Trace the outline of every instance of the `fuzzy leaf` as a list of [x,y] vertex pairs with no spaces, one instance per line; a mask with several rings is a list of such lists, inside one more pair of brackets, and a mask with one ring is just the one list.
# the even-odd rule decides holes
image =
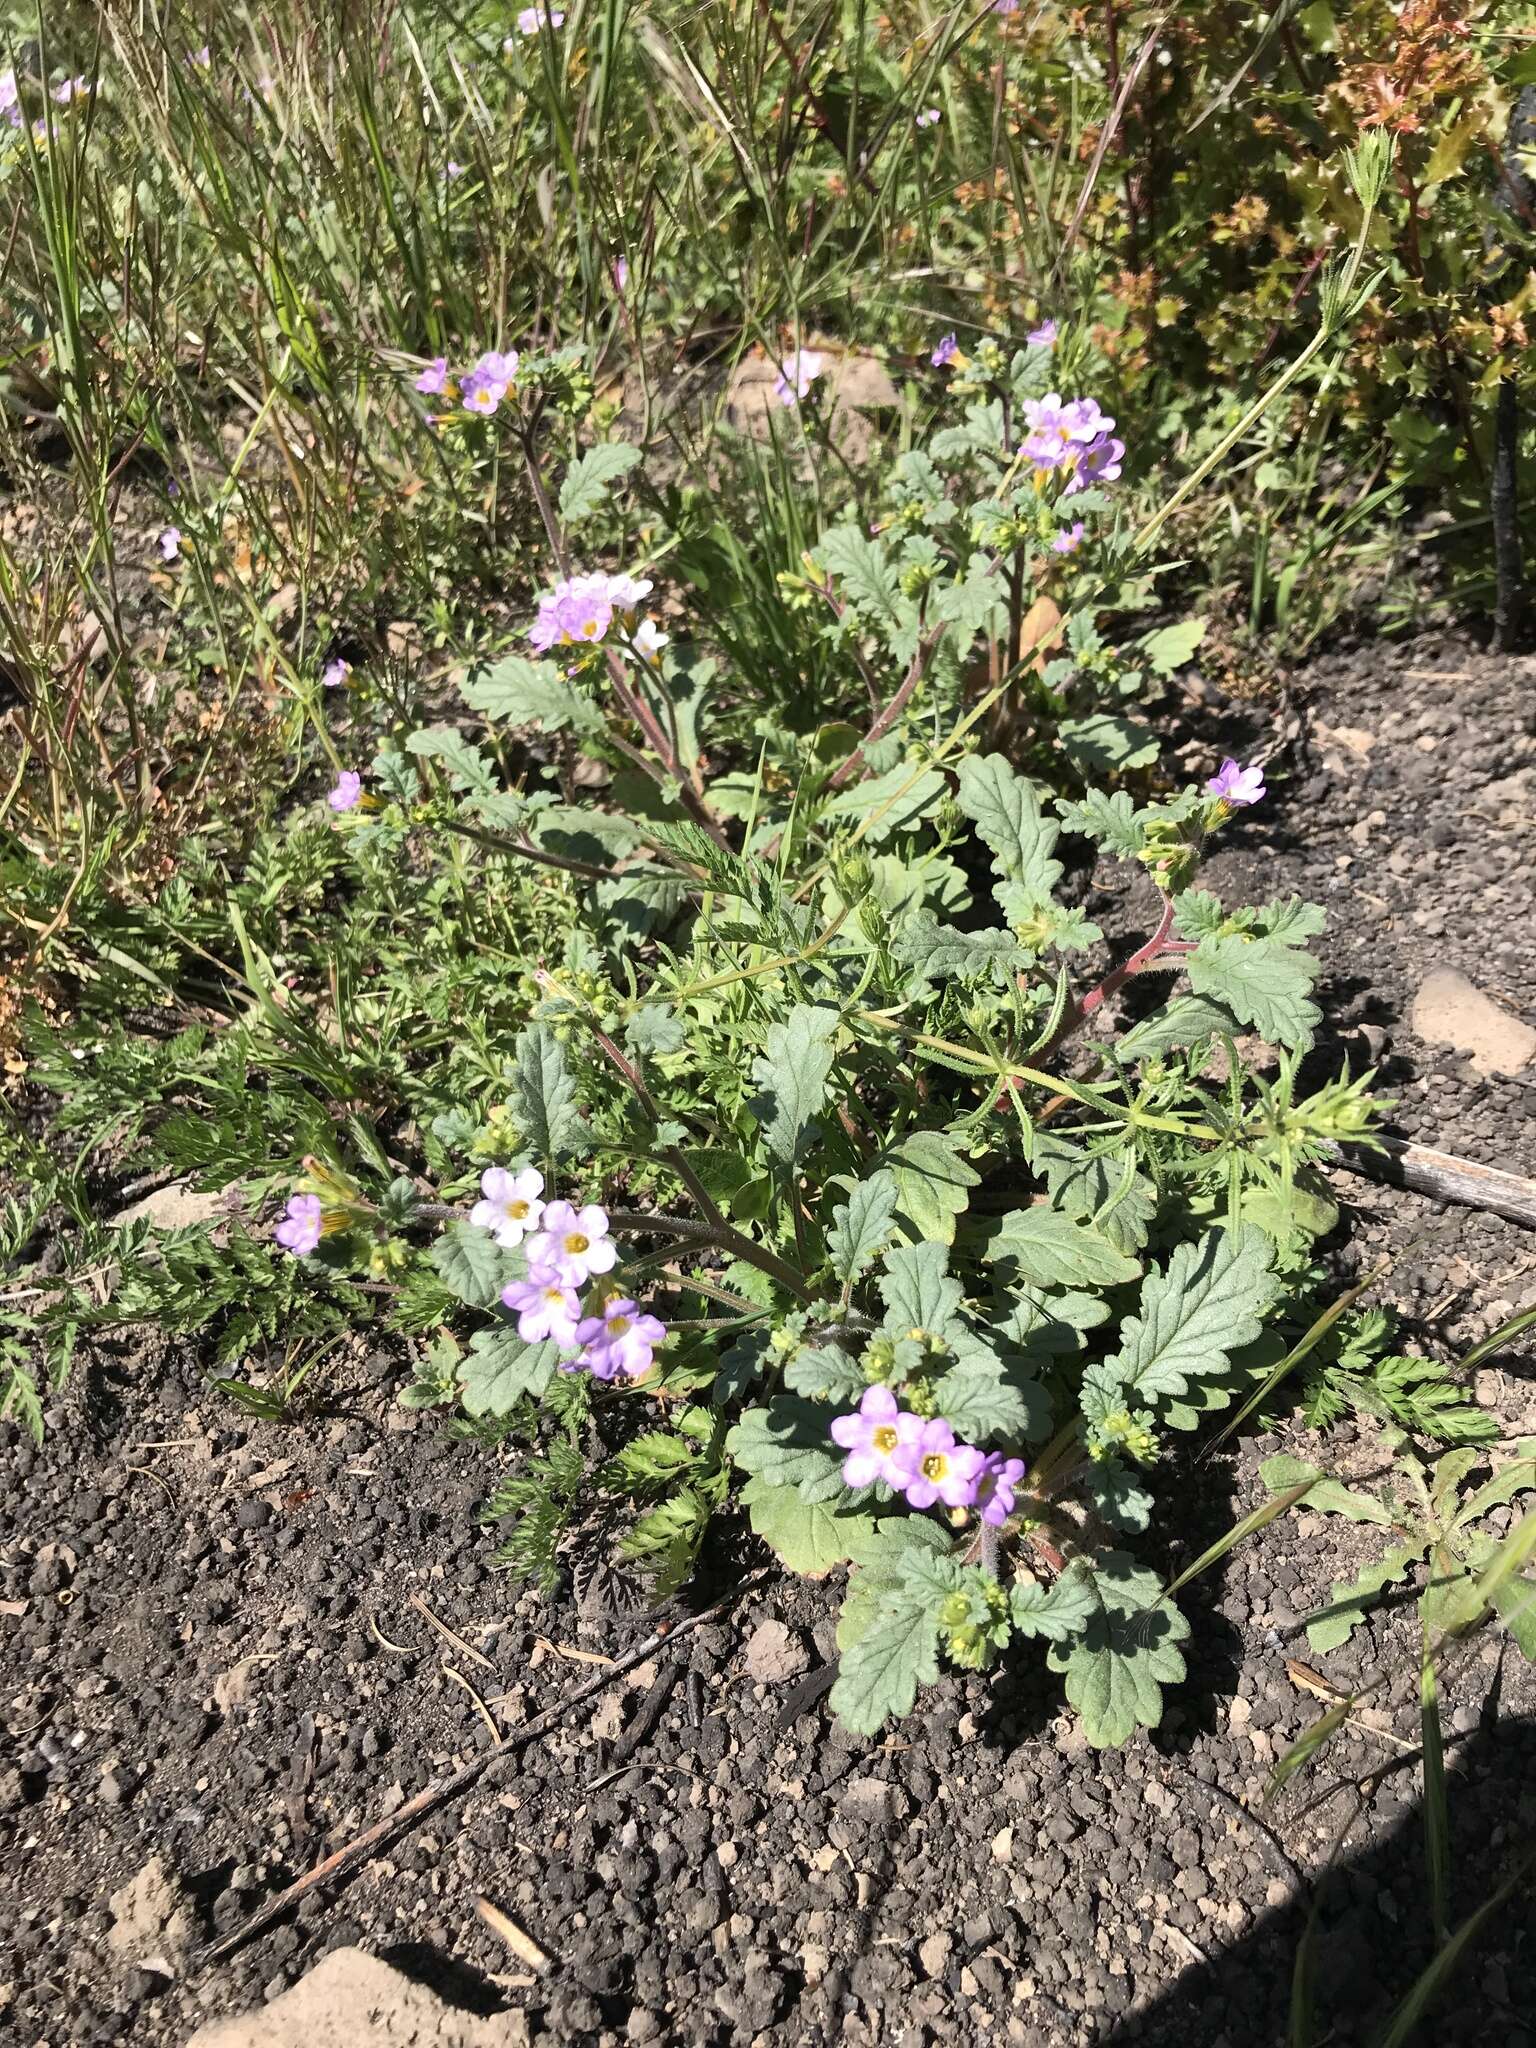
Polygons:
[[1355,1580],[1332,1583],[1330,1605],[1317,1613],[1307,1624],[1307,1638],[1313,1649],[1323,1653],[1343,1645],[1375,1599],[1393,1581],[1403,1578],[1429,1547],[1426,1538],[1399,1544],[1365,1567]]
[[979,1184],[981,1176],[961,1155],[960,1141],[941,1131],[918,1130],[910,1132],[881,1155],[879,1164],[891,1171],[897,1184],[899,1213],[923,1239],[945,1245],[954,1243],[956,1217],[967,1209],[970,1189]]
[[1123,772],[1144,767],[1156,761],[1160,747],[1156,733],[1133,719],[1107,713],[1098,713],[1084,718],[1064,721],[1057,732],[1069,757],[1086,777]]
[[930,910],[920,909],[898,931],[893,950],[910,967],[914,987],[954,978],[970,982],[985,980],[1001,988],[1009,975],[1029,965],[1033,954],[1005,930],[966,932],[941,924]]
[[521,1253],[510,1253],[502,1249],[488,1232],[464,1220],[450,1223],[429,1249],[430,1262],[449,1291],[468,1305],[484,1309],[498,1305],[503,1286],[526,1276],[526,1262]]
[[823,807],[824,818],[850,817],[868,821],[863,837],[872,845],[884,845],[896,831],[914,831],[934,813],[948,786],[943,775],[931,769],[915,774],[911,764],[902,760],[882,774],[853,783],[830,798]]
[[1091,1222],[1120,1252],[1131,1255],[1145,1246],[1157,1208],[1157,1190],[1141,1172],[1125,1173],[1125,1162],[1102,1154],[1095,1155],[1067,1139],[1043,1132],[1035,1138],[1033,1165],[1044,1174],[1053,1204],[1074,1220]]
[[903,621],[905,613],[897,571],[886,550],[853,526],[843,526],[826,533],[816,545],[816,559],[837,579],[847,600],[859,611],[892,625]]
[[725,1450],[743,1472],[763,1478],[773,1485],[797,1488],[802,1499],[811,1503],[853,1499],[842,1479],[843,1452],[832,1442],[829,1433],[830,1418],[825,1407],[797,1396],[780,1396],[764,1408],[747,1409],[726,1438]]
[[888,1169],[879,1169],[852,1189],[847,1202],[833,1209],[833,1226],[828,1237],[828,1256],[834,1275],[846,1287],[851,1287],[880,1254],[892,1233],[899,1192],[894,1175]]
[[557,1368],[560,1347],[551,1340],[537,1345],[523,1342],[513,1327],[477,1332],[470,1341],[470,1352],[460,1368],[464,1410],[472,1417],[506,1416],[521,1397],[540,1398],[547,1389]]
[[993,866],[1002,883],[1013,885],[1005,897],[1002,885],[994,891],[1009,917],[1047,904],[1062,873],[1061,863],[1052,857],[1059,833],[1056,823],[1045,816],[1035,786],[1020,776],[1002,755],[964,757],[957,768],[958,800],[961,810],[976,824],[979,834],[993,853]]
[[681,1015],[661,1004],[641,1006],[627,1021],[624,1030],[625,1042],[631,1050],[639,1054],[660,1055],[678,1053],[687,1044],[687,1031]]
[[1238,1019],[1272,1042],[1292,1049],[1309,1047],[1322,1012],[1309,996],[1319,968],[1315,958],[1275,938],[1239,933],[1205,937],[1185,962],[1193,991],[1226,1004]]
[[919,1330],[942,1339],[957,1329],[957,1313],[964,1294],[960,1283],[947,1274],[947,1252],[942,1245],[926,1242],[897,1248],[889,1254],[878,1287],[887,1310],[886,1328],[900,1337]]
[[795,1488],[776,1485],[759,1474],[750,1478],[741,1495],[754,1532],[771,1547],[788,1568],[803,1577],[820,1578],[853,1555],[858,1546],[874,1533],[874,1518],[866,1514],[839,1512],[834,1506],[806,1502]]
[[1090,789],[1081,801],[1058,799],[1056,809],[1067,830],[1093,839],[1107,851],[1125,858],[1134,858],[1144,845],[1144,829],[1131,796],[1123,789],[1110,794]]
[[1319,1468],[1287,1454],[1267,1458],[1259,1467],[1260,1480],[1272,1493],[1281,1493],[1310,1479],[1314,1482],[1298,1504],[1305,1510],[1343,1515],[1352,1521],[1392,1527],[1399,1517],[1392,1508],[1374,1496],[1355,1491],[1322,1474]]
[[1156,1727],[1162,1712],[1162,1687],[1183,1680],[1186,1665],[1177,1644],[1189,1635],[1188,1622],[1163,1595],[1157,1573],[1137,1568],[1125,1554],[1109,1551],[1090,1568],[1095,1602],[1082,1634],[1068,1644],[1053,1647],[1046,1658],[1051,1668],[1065,1674],[1066,1696],[1082,1717],[1085,1736],[1094,1747],[1121,1746],[1139,1726]]
[[765,1149],[778,1165],[792,1169],[810,1139],[814,1114],[822,1107],[835,1056],[833,1044],[839,1020],[836,1010],[802,1003],[768,1031],[764,1056],[754,1063],[753,1078],[762,1093],[750,1104],[763,1128]]
[[1148,1528],[1154,1499],[1131,1467],[1115,1460],[1105,1459],[1090,1462],[1083,1478],[1084,1489],[1100,1517],[1112,1528],[1126,1533],[1140,1533]]
[[1141,643],[1142,656],[1150,667],[1160,676],[1170,675],[1191,659],[1205,637],[1208,622],[1203,619],[1189,619],[1164,627],[1148,635]]
[[1009,1260],[1017,1263],[1023,1278],[1040,1286],[1084,1287],[1120,1285],[1140,1277],[1141,1265],[1116,1247],[1106,1234],[1044,1205],[1013,1211],[1004,1217],[984,1248],[984,1256],[991,1261]]
[[960,1437],[973,1443],[993,1438],[1035,1438],[1044,1433],[1044,1421],[1049,1415],[1049,1403],[1043,1388],[1032,1382],[1021,1384],[1006,1376],[1002,1361],[978,1346],[934,1384],[934,1393],[940,1415],[950,1423]]
[[1090,1369],[1083,1385],[1122,1405],[1148,1404],[1160,1397],[1183,1395],[1191,1381],[1215,1376],[1225,1370],[1231,1353],[1260,1335],[1261,1319],[1276,1294],[1273,1244],[1256,1228],[1246,1225],[1234,1233],[1218,1229],[1176,1248],[1164,1271],[1152,1271],[1143,1283],[1138,1311],[1123,1324],[1118,1355]]
[[559,497],[561,523],[570,526],[594,514],[605,502],[609,486],[640,460],[640,448],[621,442],[602,442],[584,451],[570,466],[562,482]]
[[1084,1560],[1074,1560],[1056,1580],[1048,1585],[1031,1578],[1018,1579],[1010,1590],[1010,1611],[1015,1628],[1026,1636],[1039,1636],[1051,1642],[1063,1642],[1084,1632],[1101,1605],[1091,1571]]
[[569,729],[588,732],[602,729],[601,714],[552,663],[509,655],[489,666],[477,665],[468,670],[461,684],[461,694],[469,707],[513,727],[533,727],[548,733]]
[[929,1560],[920,1552],[910,1552],[902,1565],[899,1576],[880,1593],[871,1623],[842,1650],[839,1672],[829,1703],[844,1725],[855,1732],[873,1736],[888,1717],[902,1717],[912,1708],[919,1684],[930,1683],[938,1676],[938,1609],[948,1590],[942,1578],[920,1569]]
[[531,1023],[518,1035],[514,1052],[512,1087],[521,1129],[530,1149],[545,1160],[578,1156],[588,1149],[588,1133],[577,1108],[577,1091],[567,1069],[564,1048],[547,1023]]
[[1161,1058],[1167,1052],[1192,1046],[1218,1033],[1236,1036],[1242,1027],[1228,1006],[1196,996],[1181,995],[1128,1031],[1114,1047],[1117,1056],[1125,1060]]
[[414,731],[405,738],[404,746],[414,756],[441,761],[454,788],[479,794],[496,793],[496,780],[490,758],[470,743],[452,726],[439,726]]
[[790,1361],[784,1371],[784,1384],[789,1391],[842,1406],[856,1406],[869,1384],[859,1365],[834,1343],[805,1345]]

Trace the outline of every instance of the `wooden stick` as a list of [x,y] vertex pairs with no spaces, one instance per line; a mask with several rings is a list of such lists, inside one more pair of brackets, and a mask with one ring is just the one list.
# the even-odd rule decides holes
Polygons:
[[1404,1187],[1434,1199],[1483,1210],[1536,1230],[1536,1181],[1401,1139],[1382,1137],[1382,1152],[1359,1148],[1339,1149],[1334,1163],[1349,1173],[1393,1186]]
[[378,1821],[256,1910],[240,1929],[203,1949],[197,1964],[202,1969],[224,1959],[293,1908],[313,1887],[341,1883],[354,1874],[363,1860],[389,1840],[467,1790],[493,1765],[503,1763],[531,1740],[546,1733],[575,1708],[599,1694],[622,1675],[691,1630],[721,1617],[739,1597],[770,1576],[765,1566],[747,1575],[732,1591],[704,1611],[659,1629],[590,1682],[576,1689],[522,1727],[508,1732],[503,1747],[486,1752],[457,1770],[434,1780],[394,1813]]

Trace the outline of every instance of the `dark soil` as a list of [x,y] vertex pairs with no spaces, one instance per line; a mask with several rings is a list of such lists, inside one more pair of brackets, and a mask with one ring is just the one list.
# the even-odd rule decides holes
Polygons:
[[[844,1736],[796,1682],[830,1654],[832,1600],[818,1588],[772,1581],[725,1622],[698,1630],[327,1894],[209,1970],[186,1951],[237,1927],[262,1900],[428,1781],[592,1676],[590,1659],[639,1641],[650,1620],[520,1597],[492,1572],[475,1515],[491,1459],[392,1405],[400,1361],[358,1352],[331,1382],[337,1413],[289,1430],[251,1422],[205,1388],[195,1356],[147,1353],[79,1372],[39,1453],[12,1431],[3,1483],[6,1746],[0,1756],[0,1916],[12,1979],[0,1992],[0,2035],[24,2044],[181,2043],[202,2021],[274,1998],[333,1946],[365,1945],[478,2011],[507,2011],[507,2039],[607,2042],[1258,2044],[1284,2041],[1293,1967],[1311,1900],[1317,2039],[1366,2042],[1432,1952],[1420,1814],[1414,1609],[1379,1611],[1340,1652],[1313,1655],[1297,1622],[1377,1550],[1376,1532],[1319,1515],[1285,1516],[1190,1587],[1191,1673],[1158,1732],[1106,1757],[1090,1752],[1037,1658],[938,1687],[899,1733],[875,1744]],[[1328,906],[1323,1067],[1378,1065],[1401,1132],[1520,1171],[1536,1171],[1536,1064],[1501,1078],[1413,1035],[1413,996],[1431,970],[1453,966],[1517,1015],[1535,1023],[1536,665],[1426,642],[1319,663],[1298,693],[1307,728],[1272,806],[1243,821],[1206,873],[1210,888],[1259,899],[1296,892]],[[1341,1274],[1394,1257],[1381,1293],[1416,1331],[1462,1348],[1536,1296],[1536,1236],[1341,1174]],[[1480,1906],[1536,1831],[1536,1682],[1517,1654],[1484,1637],[1447,1676],[1453,1922]],[[1492,1917],[1432,2021],[1436,2040],[1528,2048],[1536,2002],[1536,1933],[1527,1890]],[[1158,1479],[1175,1555],[1191,1557],[1264,1496],[1255,1469],[1266,1454],[1316,1443],[1293,1426]],[[1325,1706],[1294,1665],[1341,1684],[1385,1668],[1394,1674],[1348,1731],[1265,1808],[1269,1769]],[[1477,1373],[1477,1391],[1511,1433],[1536,1431],[1536,1344],[1529,1335]],[[182,1918],[131,1938],[109,1900],[156,1856],[181,1894]],[[1376,1431],[1343,1425],[1326,1440],[1331,1462],[1363,1476],[1384,1462]],[[476,1916],[484,1893],[552,1957],[535,1972]],[[1260,706],[1231,711],[1232,731],[1263,729]]]

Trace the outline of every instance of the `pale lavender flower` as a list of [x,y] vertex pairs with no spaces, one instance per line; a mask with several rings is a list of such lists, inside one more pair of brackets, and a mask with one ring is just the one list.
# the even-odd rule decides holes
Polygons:
[[508,388],[505,381],[494,378],[478,369],[471,369],[460,382],[460,402],[467,411],[483,415],[494,415]]
[[1022,0],[994,0],[991,10],[995,15],[1010,16],[1019,12],[1022,5]]
[[591,572],[571,578],[563,578],[540,597],[538,612],[527,636],[536,652],[546,652],[556,645],[594,645],[604,639],[616,614],[627,621],[654,586],[651,579]]
[[807,396],[813,382],[822,374],[824,359],[820,352],[802,349],[793,352],[781,362],[773,388],[774,394],[785,407],[792,407]]
[[515,379],[520,359],[518,351],[501,352],[492,350],[484,352],[476,361],[472,373],[510,387]]
[[328,689],[338,687],[345,683],[352,672],[351,664],[337,656],[327,663],[321,672],[320,681],[323,687]]
[[62,106],[70,104],[76,97],[88,96],[93,88],[83,74],[72,78],[67,78],[54,88],[51,96],[55,104]]
[[14,67],[0,71],[0,116],[7,120],[14,129],[23,126],[23,115],[20,103],[20,95]]
[[445,165],[442,174],[445,180],[450,182],[455,181],[463,175],[466,167],[456,160],[450,158]]
[[1027,333],[1026,340],[1031,347],[1051,348],[1057,339],[1058,329],[1055,319],[1048,319]]
[[520,11],[517,17],[517,27],[524,37],[535,37],[546,24],[553,29],[558,29],[563,25],[566,17],[563,11],[530,6]]
[[1107,440],[1116,421],[1102,412],[1093,398],[1064,401],[1054,391],[1037,400],[1026,400],[1024,408],[1027,431],[1020,449],[1038,469],[1078,468],[1083,451],[1098,440]]
[[1077,451],[1064,495],[1071,496],[1095,484],[1112,482],[1120,476],[1126,446],[1121,440],[1105,432]]
[[503,1168],[491,1167],[481,1177],[481,1198],[470,1211],[470,1224],[491,1231],[501,1248],[512,1249],[521,1244],[524,1236],[538,1227],[544,1210],[542,1198],[544,1181],[537,1169],[529,1167],[514,1174]]
[[923,1427],[921,1418],[902,1410],[890,1388],[878,1384],[867,1389],[856,1412],[836,1418],[829,1427],[832,1440],[849,1453],[843,1464],[843,1481],[849,1488],[859,1488],[881,1480],[893,1486],[900,1484],[893,1462],[898,1452],[915,1439]]
[[168,563],[176,561],[180,555],[182,536],[180,530],[173,526],[169,526],[161,531],[157,543],[162,560]]
[[298,1193],[290,1197],[285,1215],[274,1227],[274,1240],[295,1257],[306,1257],[318,1247],[322,1233],[323,1208],[319,1196],[307,1193]]
[[955,359],[959,352],[956,333],[952,332],[945,335],[932,352],[930,358],[931,365],[936,368],[943,368]]
[[327,801],[330,808],[338,814],[350,811],[356,807],[361,800],[362,784],[360,773],[348,770],[340,770],[335,786],[328,792]]
[[504,1305],[517,1313],[518,1335],[525,1343],[534,1344],[552,1340],[563,1348],[572,1348],[576,1343],[581,1317],[580,1304],[575,1290],[556,1275],[532,1266],[528,1280],[510,1283],[502,1290],[501,1299]]
[[600,1315],[584,1319],[577,1328],[577,1339],[585,1348],[567,1370],[586,1368],[599,1380],[610,1381],[621,1374],[638,1379],[651,1369],[655,1347],[666,1338],[666,1327],[656,1316],[640,1312],[636,1301],[621,1297],[608,1300]]
[[957,1444],[952,1427],[940,1417],[924,1423],[919,1434],[901,1447],[893,1461],[894,1482],[913,1508],[926,1508],[938,1501],[949,1507],[969,1507],[974,1501],[985,1458],[978,1448]]
[[627,260],[623,255],[619,255],[612,261],[610,273],[615,291],[621,298],[626,292],[629,279],[629,266]]
[[546,1271],[567,1286],[583,1285],[589,1279],[613,1268],[619,1252],[608,1234],[608,1217],[601,1205],[589,1204],[578,1210],[567,1200],[545,1204],[541,1220],[541,1229],[527,1241],[530,1270]]
[[1085,530],[1084,522],[1079,520],[1072,523],[1070,527],[1057,531],[1050,543],[1051,551],[1060,555],[1068,555],[1076,551],[1083,539]]
[[419,394],[436,396],[443,393],[447,382],[447,358],[441,356],[434,359],[414,380],[414,388]]
[[927,107],[915,116],[915,125],[921,129],[930,127],[938,123],[942,117],[940,108],[935,107]]
[[206,69],[211,68],[211,53],[209,45],[205,43],[201,48],[188,54],[185,60],[187,64],[197,68]]
[[1223,758],[1218,773],[1208,779],[1205,786],[1207,793],[1233,806],[1246,807],[1255,804],[1264,798],[1267,792],[1261,764],[1254,764],[1244,767],[1232,757]]
[[1002,1527],[1015,1508],[1015,1489],[1024,1476],[1026,1468],[1023,1459],[1010,1458],[999,1452],[992,1452],[984,1457],[973,1501],[982,1521],[993,1527]]
[[660,661],[662,651],[669,642],[669,636],[661,632],[653,619],[648,616],[639,621],[632,631],[630,644],[620,650],[627,656],[631,655],[648,665],[655,665]]

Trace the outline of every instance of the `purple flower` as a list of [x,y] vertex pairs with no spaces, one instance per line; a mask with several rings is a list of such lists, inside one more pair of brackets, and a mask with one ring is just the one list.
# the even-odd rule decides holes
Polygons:
[[590,1277],[609,1271],[617,1261],[617,1249],[608,1234],[608,1217],[602,1206],[590,1204],[577,1211],[569,1201],[557,1201],[544,1206],[540,1231],[528,1240],[529,1269],[543,1269],[569,1287],[585,1283]]
[[328,792],[327,803],[335,813],[348,812],[357,806],[361,798],[362,783],[360,773],[348,770],[341,770],[334,787]]
[[0,72],[0,113],[13,128],[20,128],[24,122],[20,103],[20,96],[14,68],[8,68]]
[[635,1379],[650,1371],[655,1347],[666,1338],[666,1326],[651,1314],[641,1313],[633,1300],[619,1296],[606,1302],[600,1315],[584,1319],[577,1328],[577,1339],[585,1348],[569,1369],[587,1368],[598,1380],[610,1381],[621,1374]]
[[352,672],[351,665],[341,657],[336,657],[326,664],[321,673],[320,681],[324,688],[334,688],[343,684]]
[[1076,551],[1084,536],[1085,529],[1083,520],[1073,522],[1070,528],[1060,530],[1055,534],[1050,543],[1051,551],[1061,555],[1068,555]]
[[1053,319],[1048,319],[1027,333],[1026,340],[1031,347],[1049,348],[1054,345],[1058,334],[1057,322]]
[[878,1384],[866,1390],[856,1413],[837,1417],[830,1426],[831,1440],[850,1453],[843,1464],[843,1482],[851,1488],[859,1488],[881,1480],[895,1487],[901,1484],[892,1462],[898,1452],[915,1439],[922,1427],[921,1418],[901,1410],[890,1388]]
[[1101,437],[1108,435],[1116,422],[1102,413],[1094,399],[1063,401],[1057,393],[1048,393],[1040,400],[1026,400],[1024,410],[1028,431],[1021,445],[1023,454],[1039,469],[1076,466],[1084,449]]
[[415,378],[414,387],[417,392],[426,395],[439,395],[444,391],[447,380],[447,359],[441,356],[435,359]]
[[197,68],[208,69],[211,65],[211,54],[209,45],[206,43],[197,50],[188,54],[185,60],[187,64]]
[[168,526],[159,534],[158,541],[159,552],[166,564],[179,559],[182,537],[180,530],[173,526]]
[[463,175],[466,167],[455,160],[449,159],[445,165],[442,175],[446,181],[454,181]]
[[629,277],[629,266],[627,260],[623,255],[619,255],[612,262],[610,272],[615,292],[622,297],[626,293]]
[[662,649],[669,643],[669,636],[661,632],[653,619],[648,616],[639,621],[632,631],[630,646],[621,647],[620,652],[628,659],[631,655],[647,665],[653,666],[660,662]]
[[1233,806],[1246,807],[1258,803],[1266,794],[1262,766],[1256,763],[1243,768],[1233,757],[1223,759],[1217,774],[1209,778],[1205,786],[1207,793]]
[[951,1507],[968,1507],[974,1502],[985,1457],[979,1449],[957,1444],[952,1427],[939,1417],[924,1423],[919,1434],[901,1448],[893,1462],[894,1482],[913,1508],[927,1508],[937,1501]]
[[991,10],[995,15],[1010,16],[1020,11],[1022,0],[994,0]]
[[51,96],[55,103],[62,106],[70,104],[75,98],[89,95],[92,89],[84,74],[71,78],[67,78],[54,88]]
[[930,358],[931,365],[936,368],[946,367],[959,353],[956,333],[952,332],[944,336],[932,352]]
[[561,580],[540,598],[538,613],[527,637],[537,653],[558,645],[596,644],[604,639],[616,613],[627,620],[654,586],[649,578],[593,572]]
[[505,380],[495,378],[477,368],[467,373],[461,381],[460,402],[467,411],[483,415],[494,414],[506,393],[507,385]]
[[557,29],[562,26],[566,18],[564,12],[557,10],[547,10],[533,5],[520,11],[517,17],[517,27],[524,37],[536,36],[546,23],[552,28]]
[[1023,1459],[1011,1458],[1000,1452],[992,1452],[984,1457],[974,1496],[974,1503],[982,1521],[994,1527],[1001,1527],[1013,1512],[1015,1505],[1015,1489],[1024,1476],[1026,1468]]
[[785,407],[793,407],[808,394],[812,383],[822,374],[824,359],[820,352],[802,349],[793,352],[782,361],[773,388],[774,394]]
[[492,350],[484,352],[478,359],[471,372],[509,387],[515,379],[520,359],[518,351],[501,352]]
[[1071,496],[1097,483],[1112,482],[1120,476],[1125,444],[1119,439],[1105,432],[1078,450],[1064,495]]
[[575,1289],[555,1275],[531,1265],[528,1280],[511,1283],[502,1290],[501,1300],[506,1307],[517,1312],[518,1335],[525,1343],[532,1344],[553,1340],[563,1348],[571,1348],[577,1342],[577,1330],[581,1320],[580,1305]]
[[938,123],[942,119],[941,110],[936,107],[927,107],[915,116],[915,125],[920,129],[929,127]]
[[322,1233],[322,1201],[314,1194],[300,1193],[290,1196],[285,1215],[274,1227],[274,1240],[295,1257],[307,1257],[318,1246]]
[[531,1167],[514,1174],[501,1167],[491,1167],[481,1177],[482,1198],[470,1211],[470,1223],[493,1232],[498,1244],[507,1250],[517,1247],[526,1235],[538,1227],[544,1208],[542,1197],[544,1182],[541,1174]]

